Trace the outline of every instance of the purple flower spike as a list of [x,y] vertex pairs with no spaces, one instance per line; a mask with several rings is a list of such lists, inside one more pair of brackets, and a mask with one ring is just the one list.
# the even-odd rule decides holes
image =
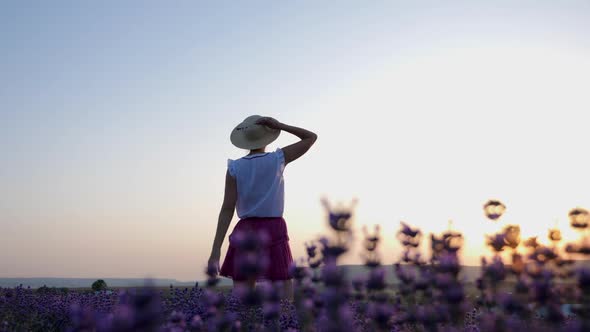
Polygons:
[[525,246],[531,248],[535,249],[541,245],[538,242],[537,237],[529,237],[524,243]]
[[239,249],[244,252],[256,252],[269,243],[270,239],[269,235],[265,232],[241,231],[231,235],[230,241]]
[[366,285],[367,290],[374,291],[379,291],[385,289],[386,285],[385,280],[385,270],[382,268],[374,268],[369,272],[369,276],[367,280]]
[[441,255],[439,261],[439,269],[440,271],[445,273],[449,273],[456,276],[460,271],[461,268],[458,257],[455,253],[448,253]]
[[447,273],[437,273],[434,280],[434,284],[437,288],[442,289],[448,288],[452,283],[454,278],[449,274]]
[[306,267],[304,266],[299,265],[295,262],[293,262],[290,266],[289,271],[289,275],[294,279],[297,281],[301,282],[302,280],[308,276],[308,271]]
[[235,292],[242,303],[249,306],[254,306],[259,305],[263,302],[264,295],[261,289],[257,287],[252,288],[245,286],[244,287],[236,288]]
[[380,330],[384,330],[389,328],[392,322],[392,318],[394,313],[394,311],[390,304],[382,303],[370,303],[368,310],[368,315]]
[[198,332],[202,331],[204,327],[203,321],[201,317],[197,314],[198,315],[194,315],[193,318],[192,318],[189,326],[190,326],[191,331]]
[[548,233],[548,237],[550,241],[554,242],[558,242],[562,240],[562,235],[560,230],[556,228],[552,229],[549,229]]
[[328,212],[328,219],[330,227],[334,230],[338,232],[350,232],[352,224],[352,208],[356,202],[354,200],[350,207],[346,208],[342,207],[337,209],[333,209],[327,199],[322,199],[323,206]]
[[268,257],[260,255],[254,252],[248,252],[238,256],[239,258],[237,265],[238,274],[241,278],[254,280],[264,273],[264,272],[268,267],[270,263]]
[[504,204],[497,200],[488,200],[484,205],[484,212],[487,218],[493,221],[497,220],[502,216],[506,209],[506,207]]
[[316,256],[316,251],[317,247],[315,244],[311,243],[307,244],[307,242],[305,245],[308,257],[311,258],[315,258]]
[[443,288],[444,297],[447,302],[451,304],[457,304],[463,301],[465,294],[463,288],[461,284],[457,282],[453,282],[450,286],[444,289]]
[[577,270],[578,285],[582,291],[586,293],[590,293],[590,268],[586,267],[582,267]]
[[71,331],[79,331],[92,330],[95,326],[95,320],[94,316],[93,311],[86,307],[83,307],[76,303],[75,303],[70,306],[69,316],[72,322],[72,327]]
[[488,235],[487,238],[487,244],[496,252],[500,252],[504,250],[504,246],[506,246],[506,237],[504,233],[496,233],[498,234]]
[[547,247],[537,247],[533,253],[529,255],[529,259],[531,259],[541,264],[544,264],[549,261],[556,259],[558,256],[556,252],[552,249]]
[[187,325],[186,322],[184,314],[175,310],[170,314],[166,327],[169,331],[173,331],[184,332]]
[[328,286],[333,287],[338,287],[342,285],[344,281],[343,274],[335,263],[328,263],[323,266],[321,273],[323,282]]
[[280,308],[280,303],[274,302],[265,302],[263,305],[262,312],[265,318],[266,319],[271,320],[279,318],[281,306]]
[[397,234],[397,238],[405,248],[417,248],[420,244],[422,232],[418,229],[413,229],[408,225],[402,221],[400,222],[401,228]]
[[352,285],[354,290],[358,292],[362,292],[364,288],[365,280],[362,276],[356,276],[352,281]]
[[421,233],[419,229],[412,229],[410,226],[403,222],[400,222],[402,229],[398,232],[406,236],[413,238],[417,236]]
[[590,214],[587,209],[580,208],[576,208],[571,210],[568,214],[570,221],[571,226],[576,229],[583,229],[587,228],[590,222]]
[[503,281],[506,277],[506,269],[504,264],[502,260],[499,256],[495,256],[493,259],[492,263],[484,267],[485,271],[485,275],[492,281],[494,282],[498,282]]
[[338,213],[330,212],[329,215],[329,223],[332,228],[337,231],[343,232],[351,230],[350,229],[350,220],[352,216],[353,215],[349,212]]
[[520,227],[517,225],[508,225],[503,229],[504,235],[504,239],[506,246],[511,247],[509,248],[515,249],[517,248],[520,242]]

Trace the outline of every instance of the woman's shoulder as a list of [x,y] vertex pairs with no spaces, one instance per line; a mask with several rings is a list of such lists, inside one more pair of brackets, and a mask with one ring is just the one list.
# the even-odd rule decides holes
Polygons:
[[227,161],[227,167],[229,172],[232,177],[236,177],[237,172],[239,165],[239,159],[234,160],[228,158]]
[[276,156],[279,162],[279,164],[284,164],[285,162],[284,153],[283,151],[280,147],[276,149],[274,153]]
[[228,167],[230,164],[239,165],[248,162],[248,161],[257,159],[262,160],[268,160],[270,156],[270,158],[276,158],[284,160],[284,155],[283,151],[280,147],[273,150],[275,151],[251,155],[242,156],[242,157],[235,159],[228,158]]

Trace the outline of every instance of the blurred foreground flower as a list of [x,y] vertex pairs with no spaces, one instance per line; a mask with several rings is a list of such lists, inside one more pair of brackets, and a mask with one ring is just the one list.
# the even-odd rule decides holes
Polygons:
[[398,239],[404,247],[413,247],[415,248],[419,246],[421,239],[422,234],[420,230],[416,228],[415,230],[408,225],[404,221],[400,222],[401,228],[396,235]]
[[270,244],[270,237],[267,233],[248,230],[245,231],[235,232],[232,239],[237,249],[236,260],[236,274],[239,278],[239,280],[246,280],[255,281],[262,275],[265,273],[270,263],[269,258],[265,253],[264,248]]
[[[590,331],[590,270],[584,262],[574,260],[579,255],[590,255],[590,236],[582,236],[579,241],[558,245],[563,239],[559,230],[553,229],[548,234],[552,244],[546,246],[538,243],[536,237],[524,241],[525,250],[516,251],[521,242],[519,225],[507,225],[497,234],[488,235],[485,239],[494,257],[481,257],[482,267],[474,286],[467,280],[467,270],[461,265],[459,252],[464,240],[461,233],[448,231],[440,235],[430,234],[430,247],[420,247],[423,231],[402,222],[396,235],[403,247],[391,271],[380,263],[383,239],[378,227],[371,233],[365,227],[361,247],[366,270],[349,278],[347,274],[353,271],[338,264],[339,258],[351,248],[352,230],[350,223],[352,213],[333,212],[327,221],[333,233],[305,244],[306,257],[296,261],[289,269],[295,285],[293,301],[282,299],[279,285],[263,283],[257,288],[235,288],[233,293],[213,286],[217,283],[218,265],[207,266],[208,287],[200,289],[198,283],[190,290],[171,287],[164,294],[152,288],[138,291],[102,292],[59,292],[48,287],[35,290],[20,286],[10,289],[0,288],[0,331],[94,331],[99,332],[156,331],[160,332],[267,331],[443,331]],[[232,240],[247,253],[239,267],[253,279],[268,262],[257,254],[266,242],[263,234],[240,234]],[[572,227],[583,230],[587,221],[582,209],[571,210]],[[497,220],[505,208],[491,204],[490,220]],[[418,248],[431,249],[431,257]],[[501,254],[507,248],[512,248],[511,253]],[[389,277],[396,277],[396,282],[389,282]]]
[[531,237],[526,240],[525,239],[524,246],[526,247],[534,249],[541,245],[538,242],[537,237]]
[[551,229],[549,229],[548,233],[548,237],[551,242],[558,242],[562,240],[562,237],[561,232],[559,229],[555,228]]
[[498,233],[491,235],[487,235],[487,245],[491,247],[496,253],[502,252],[504,250],[504,246],[506,246],[506,235],[503,233]]
[[506,209],[506,206],[498,200],[488,200],[484,205],[484,212],[487,218],[493,221],[497,220],[502,216]]
[[366,266],[372,268],[379,266],[381,264],[381,260],[379,255],[376,249],[379,243],[380,235],[380,228],[378,224],[374,228],[374,234],[369,234],[365,225],[363,228],[363,232],[365,236],[364,241],[364,246],[366,251],[362,257],[364,261]]
[[513,249],[513,250],[517,248],[520,243],[520,227],[517,225],[508,225],[503,228],[504,235],[504,239],[506,246],[507,246]]
[[357,201],[353,201],[349,206],[345,207],[341,206],[337,207],[332,206],[327,199],[322,199],[322,203],[324,207],[328,214],[328,218],[329,224],[332,228],[334,230],[338,232],[348,232],[351,230],[352,218],[352,210]]
[[581,208],[576,208],[571,210],[568,214],[570,221],[571,226],[576,229],[583,229],[587,228],[590,221],[590,215],[588,211],[588,210]]

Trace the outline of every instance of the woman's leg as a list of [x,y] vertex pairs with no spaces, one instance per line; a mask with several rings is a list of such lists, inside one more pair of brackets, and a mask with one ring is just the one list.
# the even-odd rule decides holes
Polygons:
[[252,289],[255,287],[256,281],[254,280],[244,280],[242,281],[234,281],[234,288],[241,288],[248,289]]
[[292,301],[294,297],[293,286],[293,284],[291,279],[288,280],[276,281],[275,280],[274,285],[278,284],[280,286],[281,292],[281,298],[286,299]]
[[251,290],[255,288],[256,284],[256,280],[246,280],[242,281],[234,281],[234,285],[231,293],[237,296],[239,295],[240,290]]

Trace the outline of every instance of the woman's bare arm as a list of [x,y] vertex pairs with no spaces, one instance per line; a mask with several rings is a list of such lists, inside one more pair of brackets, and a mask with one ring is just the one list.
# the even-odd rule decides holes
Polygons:
[[300,141],[282,148],[284,155],[286,164],[297,159],[307,152],[317,139],[317,134],[305,129],[285,124],[282,123],[273,118],[267,117],[263,117],[257,121],[257,124],[265,125],[271,128],[286,131],[300,138]]
[[210,257],[209,260],[209,264],[219,264],[220,254],[221,247],[234,214],[237,198],[237,188],[235,179],[230,175],[229,170],[226,172],[225,189],[224,198],[218,219],[218,223]]

